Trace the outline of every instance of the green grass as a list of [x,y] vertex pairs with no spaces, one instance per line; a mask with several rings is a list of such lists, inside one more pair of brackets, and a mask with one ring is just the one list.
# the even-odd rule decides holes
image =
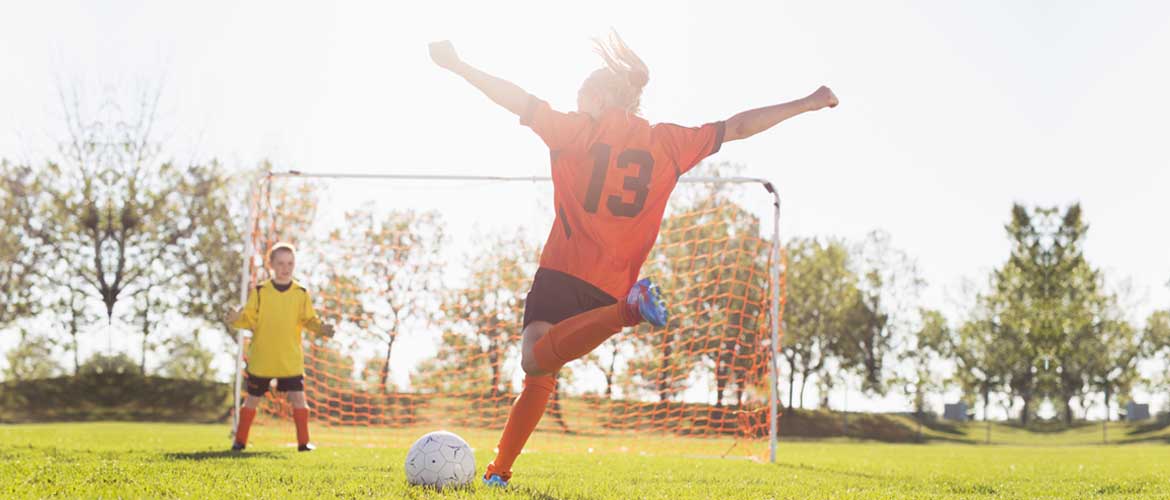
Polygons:
[[[908,445],[849,442],[794,442],[781,444],[777,465],[741,459],[696,458],[684,455],[704,455],[700,440],[679,440],[688,447],[681,457],[664,447],[672,439],[637,436],[625,439],[569,437],[540,433],[533,437],[533,452],[520,457],[513,489],[501,492],[477,486],[471,490],[439,493],[407,487],[403,473],[405,446],[419,431],[388,433],[378,442],[388,447],[345,445],[323,446],[312,454],[299,454],[282,443],[281,428],[263,431],[260,443],[241,456],[226,453],[226,426],[118,423],[86,423],[0,426],[0,498],[45,497],[90,498],[102,497],[287,498],[380,497],[385,498],[614,498],[668,498],[673,500],[728,498],[1170,498],[1170,447],[1163,444],[1092,446],[982,446],[959,444]],[[494,441],[494,432],[469,434],[480,469],[492,456],[484,443]],[[707,450],[718,456],[727,443],[717,442]],[[579,446],[594,441],[597,452],[580,451]],[[643,441],[661,440],[648,447],[655,452],[641,451]],[[979,423],[966,429],[978,435]]]

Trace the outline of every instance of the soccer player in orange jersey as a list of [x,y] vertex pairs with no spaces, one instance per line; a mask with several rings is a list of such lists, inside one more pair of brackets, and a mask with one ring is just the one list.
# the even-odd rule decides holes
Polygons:
[[486,484],[506,487],[514,462],[539,420],[556,385],[556,373],[564,364],[584,356],[622,328],[646,321],[658,327],[666,324],[666,310],[656,286],[637,275],[658,234],[666,203],[679,178],[705,158],[717,152],[725,142],[747,138],[801,113],[837,106],[838,100],[831,90],[822,86],[806,98],[738,113],[729,119],[692,128],[667,123],[651,124],[639,116],[640,96],[650,77],[646,64],[613,32],[608,40],[596,40],[596,48],[606,66],[591,73],[577,92],[577,112],[562,113],[515,85],[477,69],[461,60],[448,40],[429,44],[430,55],[436,64],[464,78],[496,103],[515,114],[543,140],[551,152],[555,219],[525,304],[521,365],[526,374],[523,390],[514,404],[498,446],[497,458],[487,466],[483,479]]

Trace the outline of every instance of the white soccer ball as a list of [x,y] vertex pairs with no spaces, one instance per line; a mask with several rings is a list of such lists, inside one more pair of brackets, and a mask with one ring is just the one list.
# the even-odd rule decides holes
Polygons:
[[405,471],[409,484],[442,488],[466,486],[474,479],[476,472],[474,456],[469,445],[458,435],[445,431],[435,431],[427,434],[418,439],[409,450],[405,463]]

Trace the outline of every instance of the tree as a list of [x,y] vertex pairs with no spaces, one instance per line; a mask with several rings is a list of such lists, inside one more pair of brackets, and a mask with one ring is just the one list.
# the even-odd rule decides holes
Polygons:
[[[29,193],[30,215],[18,226],[33,247],[44,249],[43,286],[38,289],[72,339],[75,372],[80,372],[77,350],[78,338],[88,318],[88,297],[101,301],[107,322],[113,323],[115,316],[127,319],[142,336],[139,372],[145,374],[147,352],[153,350],[152,333],[157,323],[174,307],[173,301],[159,298],[198,295],[204,290],[216,290],[190,278],[185,262],[192,259],[203,223],[224,218],[208,205],[217,186],[218,166],[181,165],[163,158],[162,143],[155,138],[160,91],[144,91],[133,105],[125,108],[115,98],[101,101],[95,112],[90,112],[77,93],[60,95],[66,131],[54,157],[35,175],[35,189]],[[121,311],[116,304],[134,301],[134,310]]]
[[1141,354],[1145,359],[1159,360],[1160,372],[1153,377],[1153,390],[1164,392],[1170,392],[1170,363],[1166,362],[1166,358],[1170,355],[1170,309],[1153,311],[1147,318],[1142,333]]
[[[159,160],[161,146],[153,137],[159,94],[144,95],[135,115],[127,116],[115,102],[104,102],[95,120],[86,116],[79,98],[62,102],[69,136],[60,147],[60,162],[50,163],[41,173],[39,183],[42,191],[36,201],[35,217],[26,222],[25,227],[37,242],[49,248],[56,264],[53,280],[57,286],[68,286],[67,280],[76,279],[103,301],[107,318],[112,321],[115,305],[123,295],[152,283],[166,283],[181,271],[171,265],[182,250],[182,242],[191,236],[202,207],[184,195],[190,182],[190,170]],[[153,278],[150,274],[161,269],[163,275]]]
[[[988,356],[1000,365],[1010,400],[1018,396],[1024,404],[1019,416],[1022,424],[1027,425],[1035,408],[1036,398],[1058,398],[1066,425],[1073,421],[1072,400],[1079,397],[1084,402],[1090,390],[1096,388],[1104,392],[1108,401],[1117,390],[1125,390],[1132,383],[1137,353],[1135,331],[1118,311],[1116,296],[1105,292],[1103,274],[1088,263],[1084,256],[1083,247],[1088,228],[1079,205],[1075,204],[1062,211],[1056,207],[1028,209],[1020,205],[1013,205],[1010,222],[1004,227],[1013,245],[1008,260],[992,273],[990,291],[978,297],[975,307],[979,312],[963,329],[969,333],[990,335],[993,341],[1012,346],[1009,350],[984,351],[964,349],[967,353]],[[963,363],[979,361],[959,356]]]
[[1079,346],[1082,352],[1080,357],[1089,361],[1085,366],[1086,394],[1081,394],[1082,406],[1087,409],[1090,400],[1087,396],[1089,389],[1103,393],[1106,420],[1110,419],[1110,403],[1118,396],[1128,396],[1130,391],[1139,378],[1137,365],[1141,357],[1146,340],[1142,336],[1142,332],[1138,330],[1127,320],[1118,300],[1118,294],[1111,293],[1098,295],[1089,306],[1092,319],[1093,339]]
[[423,390],[457,394],[475,394],[486,389],[492,399],[499,399],[507,390],[504,384],[504,362],[519,351],[524,298],[536,264],[537,249],[524,240],[522,232],[510,237],[496,236],[476,246],[477,250],[470,258],[470,275],[465,286],[451,290],[441,298],[441,309],[445,327],[437,355],[423,363],[412,378],[412,384]]
[[0,159],[0,227],[4,228],[0,233],[0,329],[19,319],[34,316],[38,311],[39,300],[34,291],[38,288],[40,275],[45,258],[45,247],[35,244],[29,233],[25,222],[33,217],[33,195],[36,189],[36,179],[31,169],[25,166],[16,166]]
[[167,349],[168,356],[159,368],[159,373],[163,376],[178,379],[204,381],[210,381],[214,374],[212,369],[213,353],[205,348],[201,342],[199,329],[194,329],[190,336],[180,335],[168,339],[162,343]]
[[46,336],[30,334],[27,330],[21,329],[19,344],[5,355],[7,366],[3,373],[5,379],[18,381],[39,379],[52,377],[59,373],[60,369],[53,352],[54,342]]
[[60,292],[60,296],[50,305],[50,310],[54,315],[60,325],[70,337],[68,348],[72,351],[73,363],[73,369],[72,373],[75,377],[79,372],[80,367],[79,356],[79,337],[83,329],[90,321],[90,310],[86,301],[87,298],[83,292],[67,285]]
[[146,376],[146,361],[148,352],[152,351],[156,346],[150,342],[151,335],[167,316],[167,312],[173,308],[173,302],[170,297],[163,296],[158,285],[151,284],[140,289],[134,294],[135,306],[132,312],[131,324],[136,324],[141,335],[141,353],[139,369],[141,375]]
[[[170,183],[171,194],[186,210],[182,237],[171,241],[150,260],[138,261],[141,268],[138,283],[130,294],[133,304],[127,323],[135,326],[141,335],[140,373],[145,376],[147,354],[158,346],[149,340],[157,328],[172,313],[179,313],[209,324],[225,326],[224,332],[231,331],[224,322],[225,301],[233,294],[237,301],[240,282],[237,272],[241,263],[240,242],[226,239],[239,233],[230,230],[236,223],[228,206],[227,176],[216,163],[206,166],[190,166]],[[218,259],[235,258],[230,269]],[[232,270],[230,278],[222,271]]]
[[1107,386],[1115,361],[1105,351],[1118,340],[1118,334],[1132,340],[1132,330],[1123,326],[1119,332],[1116,317],[1107,319],[1107,309],[1114,299],[1105,295],[1102,274],[1089,265],[1083,254],[1083,244],[1088,227],[1083,221],[1079,205],[1073,204],[1061,215],[1057,208],[1036,209],[1032,218],[1039,218],[1044,237],[1039,241],[1041,268],[1037,315],[1040,319],[1037,329],[1048,357],[1055,362],[1054,392],[1059,395],[1066,425],[1071,425],[1074,417],[1071,402],[1073,398],[1086,396],[1095,374]]
[[[420,363],[411,375],[411,385],[421,392],[445,394],[460,397],[474,397],[486,390],[492,397],[503,393],[502,385],[491,386],[487,385],[495,376],[482,346],[466,333],[448,330],[441,333],[438,350],[435,356]],[[500,350],[507,350],[506,346],[496,344],[488,347]],[[379,363],[376,380],[381,380]],[[501,378],[497,383],[503,382]]]
[[855,272],[860,278],[858,285],[861,300],[852,311],[856,326],[848,329],[844,338],[836,346],[835,354],[843,361],[843,367],[862,376],[864,391],[882,394],[886,391],[885,357],[892,352],[895,339],[899,336],[909,334],[909,320],[915,312],[919,292],[925,284],[918,271],[916,263],[904,252],[892,246],[889,235],[881,231],[871,231],[855,251],[857,255],[853,261],[857,268]]
[[[1009,380],[1013,362],[1011,354],[1018,347],[1000,338],[997,331],[997,325],[990,301],[987,297],[977,295],[970,317],[951,335],[949,349],[956,364],[955,378],[966,394],[973,395],[982,400],[985,420],[990,420],[991,398],[992,394],[999,391]],[[1012,397],[1007,397],[1008,404],[1012,404]]]
[[1142,354],[1146,356],[1153,356],[1159,353],[1170,352],[1170,309],[1153,311],[1147,318],[1143,332]]
[[1127,322],[1115,322],[1108,325],[1100,356],[1104,362],[1092,366],[1094,370],[1089,373],[1089,385],[1103,394],[1106,414],[1106,420],[1110,420],[1111,401],[1118,397],[1129,397],[1133,386],[1141,379],[1137,370],[1140,348],[1132,326]]
[[246,233],[242,230],[246,225],[245,208],[252,200],[256,187],[252,181],[259,176],[257,170],[234,176],[229,175],[218,162],[193,167],[190,197],[205,209],[193,214],[197,217],[194,230],[183,253],[180,265],[183,271],[180,279],[173,283],[172,289],[182,289],[176,309],[185,317],[201,320],[207,325],[215,327],[234,343],[234,329],[225,321],[225,311],[241,306],[241,266],[244,266],[244,240]]
[[124,353],[105,354],[99,353],[94,354],[85,362],[80,366],[79,373],[80,376],[89,376],[105,374],[131,374],[137,372],[138,368],[138,364],[129,356]]
[[379,386],[383,392],[388,392],[393,344],[408,320],[430,320],[434,313],[430,293],[439,287],[441,263],[438,257],[444,238],[443,229],[437,213],[421,213],[413,211],[393,211],[377,218],[370,207],[346,213],[344,227],[332,231],[330,240],[341,243],[340,251],[345,268],[332,271],[345,276],[358,293],[349,301],[347,318],[359,324],[362,330],[385,345],[385,354],[379,373]]
[[801,377],[800,406],[803,407],[804,386],[812,375],[821,371],[830,357],[844,350],[842,344],[855,326],[855,312],[861,299],[857,276],[850,269],[850,255],[844,244],[833,239],[823,244],[817,240],[799,238],[788,242],[786,250],[789,257],[786,273],[788,294],[799,299],[787,302],[783,322],[784,340],[780,351],[788,365],[788,408],[794,408],[793,399],[797,374]]
[[[267,177],[260,184],[254,195],[254,213],[253,226],[246,229],[253,234],[254,251],[267,260],[267,250],[279,242],[289,242],[301,248],[302,241],[316,243],[311,229],[316,216],[322,186],[315,182],[296,179],[282,179]],[[266,162],[261,165],[260,171],[265,172],[271,171],[271,165]],[[268,265],[265,261],[258,271],[265,271]],[[314,247],[321,248],[322,244]]]
[[1014,350],[1008,351],[1007,386],[1023,403],[1020,418],[1022,424],[1027,425],[1034,410],[1034,403],[1042,374],[1037,365],[1052,343],[1051,334],[1046,335],[1042,325],[1046,320],[1042,315],[1042,297],[1047,289],[1040,278],[1044,271],[1041,245],[1044,234],[1034,223],[1031,216],[1023,206],[1015,205],[1012,210],[1012,219],[1005,228],[1013,245],[1009,258],[1002,268],[994,271],[992,277],[992,292],[986,297],[991,328],[998,340],[1015,346]]
[[[619,358],[621,343],[616,339],[611,337],[601,345],[598,349],[582,358],[581,359],[584,363],[592,365],[598,368],[602,373],[605,379],[606,384],[602,396],[607,399],[612,400],[614,396],[613,388],[618,382],[617,362]],[[603,360],[599,354],[601,352],[606,352],[610,354],[608,360]]]
[[950,356],[949,346],[950,331],[945,317],[939,311],[922,308],[918,311],[920,324],[899,355],[899,359],[909,373],[899,379],[904,385],[906,394],[913,402],[915,416],[921,419],[925,412],[927,395],[945,387],[943,380],[936,373],[932,365]]

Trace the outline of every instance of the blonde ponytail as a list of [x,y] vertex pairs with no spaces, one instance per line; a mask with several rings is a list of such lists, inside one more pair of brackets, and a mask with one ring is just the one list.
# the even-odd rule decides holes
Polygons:
[[642,92],[649,80],[649,70],[645,63],[621,38],[616,31],[611,31],[606,39],[594,38],[595,51],[602,57],[612,78],[607,78],[605,84],[613,100],[612,104],[625,108],[628,111],[638,115],[640,108],[640,100]]

